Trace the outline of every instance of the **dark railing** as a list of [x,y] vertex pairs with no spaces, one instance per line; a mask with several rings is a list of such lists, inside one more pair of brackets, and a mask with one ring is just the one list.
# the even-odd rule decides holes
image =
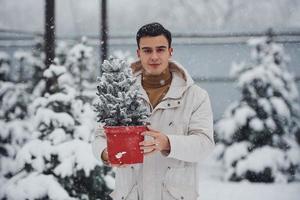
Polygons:
[[[237,81],[235,78],[223,77],[195,77],[192,79],[196,82],[205,82],[210,83],[208,82],[215,83],[229,83]],[[296,82],[300,82],[300,76],[297,76],[294,78]]]
[[[246,42],[250,37],[256,37],[265,36],[267,32],[245,32],[227,33],[192,33],[188,34],[176,33],[173,34],[174,42],[183,43],[211,44],[242,43]],[[43,37],[43,33],[39,32],[31,31],[18,30],[0,29],[0,46],[34,46],[34,39],[37,37]],[[275,31],[269,29],[268,32],[272,31],[275,41],[286,43],[292,42],[293,43],[300,43],[300,31]],[[197,82],[228,83],[236,81],[234,78],[224,77],[196,77],[193,79]],[[109,40],[112,42],[121,44],[124,40],[128,40],[130,42],[135,42],[134,35],[126,34],[128,35],[114,35],[108,36]],[[81,38],[78,36],[66,35],[62,35],[57,37],[58,40],[77,41]],[[84,35],[91,40],[91,44],[99,45],[99,36],[95,35]],[[300,76],[296,76],[295,79],[296,82],[300,82]]]
[[[228,38],[234,38],[253,37],[257,37],[264,36],[271,31],[274,36],[279,38],[282,37],[293,37],[298,38],[299,41],[300,39],[300,30],[286,31],[275,31],[271,29],[268,29],[268,31],[255,32],[251,31],[247,32],[222,32],[200,33],[176,33],[176,32],[172,34],[172,37],[176,39],[190,39],[188,38],[195,39],[205,39],[212,38],[210,39],[221,38],[225,39]],[[17,36],[17,39],[24,38],[30,38],[39,36],[43,36],[43,32],[33,31],[29,31],[13,29],[1,29],[0,27],[0,40],[4,38],[16,38]],[[135,35],[130,34],[116,35],[113,34],[108,36],[110,40],[111,39],[134,39]],[[58,35],[57,38],[60,39],[76,40],[81,37],[80,36],[70,35]],[[99,39],[99,35],[95,34],[85,34],[86,37],[92,39]],[[7,33],[10,35],[4,36],[1,35],[3,33]]]

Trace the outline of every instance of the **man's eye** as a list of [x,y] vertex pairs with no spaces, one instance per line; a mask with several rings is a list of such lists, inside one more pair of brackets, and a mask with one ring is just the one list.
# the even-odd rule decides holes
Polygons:
[[160,53],[165,51],[165,49],[157,49],[157,53],[158,51]]
[[153,51],[149,50],[144,50],[144,53],[151,53]]

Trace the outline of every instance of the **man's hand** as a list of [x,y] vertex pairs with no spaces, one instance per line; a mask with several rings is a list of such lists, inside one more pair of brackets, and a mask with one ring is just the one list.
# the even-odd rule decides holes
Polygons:
[[104,164],[108,165],[112,167],[126,167],[130,165],[126,164],[112,164],[109,162],[107,148],[105,148],[102,153],[101,156],[101,158],[104,163]]
[[168,137],[164,134],[158,131],[153,129],[149,126],[147,126],[148,130],[140,134],[146,136],[146,135],[154,138],[151,140],[144,140],[144,141],[139,143],[140,147],[141,150],[144,151],[144,155],[148,155],[152,153],[160,151],[160,152],[164,153],[170,151],[170,145]]

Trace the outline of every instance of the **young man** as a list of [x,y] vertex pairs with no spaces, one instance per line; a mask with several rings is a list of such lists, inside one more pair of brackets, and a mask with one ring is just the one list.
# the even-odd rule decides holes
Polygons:
[[[213,117],[209,97],[206,91],[197,86],[184,68],[180,65],[170,60],[173,52],[171,33],[159,23],[151,23],[140,28],[136,36],[138,48],[137,51],[138,61],[132,64],[132,70],[137,79],[143,100],[151,111],[149,131],[144,132],[145,137],[145,141],[141,142],[140,146],[145,155],[143,164],[132,165],[128,166],[117,166],[115,191],[110,195],[117,200],[172,200],[177,199],[196,200],[200,194],[198,194],[198,184],[199,180],[198,163],[202,161],[212,151],[214,146],[213,131]],[[101,130],[96,135],[93,147],[95,157],[107,163],[107,158],[106,143]]]

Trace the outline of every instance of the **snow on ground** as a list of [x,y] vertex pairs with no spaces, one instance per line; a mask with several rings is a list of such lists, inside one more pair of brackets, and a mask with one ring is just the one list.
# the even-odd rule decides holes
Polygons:
[[287,184],[283,183],[271,184],[258,183],[242,182],[225,182],[221,180],[221,176],[223,172],[222,167],[215,164],[211,159],[207,159],[207,161],[200,166],[201,171],[199,188],[200,194],[200,200],[300,200],[300,182]]
[[244,182],[243,183],[223,182],[211,180],[207,180],[200,183],[200,200],[300,200],[300,183],[282,184],[255,184]]

